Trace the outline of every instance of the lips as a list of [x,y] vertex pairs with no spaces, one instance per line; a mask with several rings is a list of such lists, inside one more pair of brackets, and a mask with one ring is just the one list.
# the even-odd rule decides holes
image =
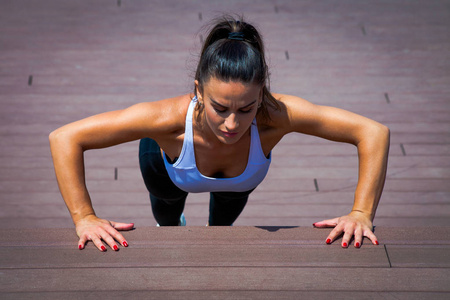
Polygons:
[[222,131],[222,132],[225,137],[230,137],[228,138],[234,137],[239,133],[235,132],[228,132]]

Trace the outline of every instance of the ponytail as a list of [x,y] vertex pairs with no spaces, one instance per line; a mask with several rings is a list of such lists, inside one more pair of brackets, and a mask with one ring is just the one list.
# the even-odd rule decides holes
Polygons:
[[[255,27],[248,23],[244,22],[241,18],[238,20],[230,16],[225,16],[215,21],[214,25],[204,42],[196,72],[195,77],[199,84],[200,93],[203,93],[203,86],[212,76],[225,82],[234,81],[259,84],[263,87],[263,97],[261,106],[257,111],[266,119],[270,119],[269,107],[280,111],[280,106],[278,102],[269,91],[269,74],[267,65],[264,54],[264,48],[262,39]],[[199,110],[203,108],[197,106]]]

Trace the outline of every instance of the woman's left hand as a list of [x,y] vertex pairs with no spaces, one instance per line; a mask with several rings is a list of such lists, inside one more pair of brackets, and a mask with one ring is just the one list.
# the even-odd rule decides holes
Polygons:
[[354,246],[357,248],[361,247],[362,243],[363,237],[369,238],[374,245],[379,245],[377,238],[373,232],[373,226],[372,222],[369,217],[368,217],[361,212],[356,211],[352,211],[351,213],[345,216],[340,217],[332,219],[324,220],[323,221],[314,223],[313,226],[319,228],[325,228],[334,227],[326,239],[326,243],[330,244],[336,239],[343,234],[342,243],[341,242],[342,247],[346,248],[348,247],[353,236],[354,236]]

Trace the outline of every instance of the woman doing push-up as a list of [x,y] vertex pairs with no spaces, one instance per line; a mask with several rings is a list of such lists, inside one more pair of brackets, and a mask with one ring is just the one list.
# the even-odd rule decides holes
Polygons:
[[269,90],[268,70],[261,36],[252,24],[230,17],[225,17],[215,23],[204,42],[195,76],[193,93],[154,102],[140,103],[125,109],[96,115],[61,127],[50,134],[51,149],[59,188],[72,217],[79,238],[78,247],[82,250],[88,241],[92,241],[99,250],[106,251],[105,243],[114,250],[118,250],[117,242],[127,248],[128,243],[119,231],[132,229],[134,224],[120,223],[99,218],[94,212],[85,183],[83,152],[90,149],[104,148],[131,141],[140,140],[139,159],[144,182],[149,191],[152,209],[155,219],[160,226],[176,226],[183,222],[183,211],[188,193],[210,192],[210,213],[208,222],[209,226],[229,226],[233,224],[246,205],[249,195],[263,180],[269,168],[272,150],[285,135],[298,133],[312,135],[334,141],[350,143],[357,147],[359,160],[359,173],[353,206],[347,215],[314,223],[315,227],[334,227],[324,242],[331,243],[342,235],[341,247],[347,247],[353,238],[355,247],[360,247],[365,236],[374,244],[378,244],[372,224],[385,181],[389,143],[389,129],[385,126],[359,115],[335,108],[316,105],[296,96],[273,93]]

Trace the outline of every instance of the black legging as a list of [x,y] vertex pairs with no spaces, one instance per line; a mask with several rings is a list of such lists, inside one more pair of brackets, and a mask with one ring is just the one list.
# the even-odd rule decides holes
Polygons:
[[[188,193],[178,188],[171,180],[166,170],[159,146],[155,141],[149,138],[145,138],[140,141],[139,152],[139,157],[140,167],[145,184],[150,194],[150,198],[154,217],[160,226],[177,226],[184,208],[186,199]],[[210,192],[210,205],[209,226],[229,226],[233,224],[243,210],[247,202],[249,195],[253,190],[243,192]]]

